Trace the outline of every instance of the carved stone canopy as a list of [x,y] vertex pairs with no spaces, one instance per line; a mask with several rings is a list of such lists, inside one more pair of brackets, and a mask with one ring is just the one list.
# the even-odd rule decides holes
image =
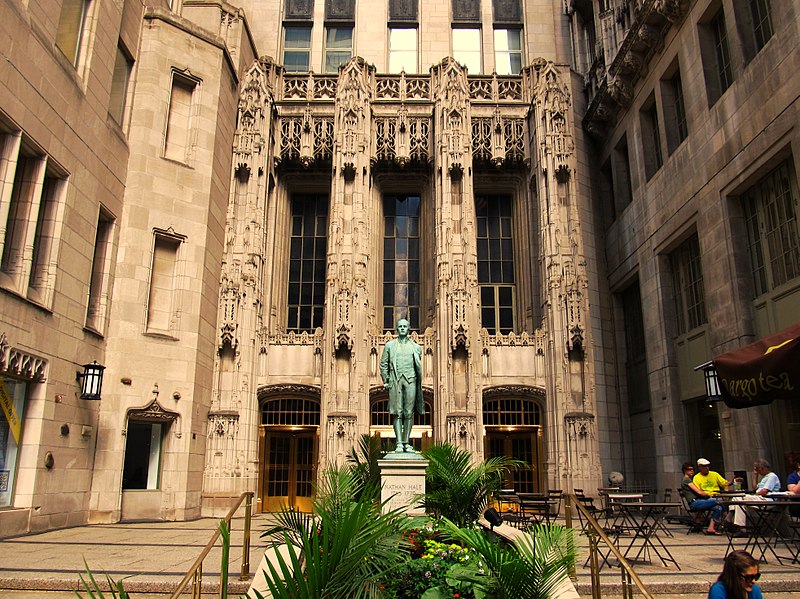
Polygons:
[[153,399],[145,408],[132,408],[127,411],[127,420],[170,423],[178,419],[179,413],[167,410],[160,405],[157,399]]

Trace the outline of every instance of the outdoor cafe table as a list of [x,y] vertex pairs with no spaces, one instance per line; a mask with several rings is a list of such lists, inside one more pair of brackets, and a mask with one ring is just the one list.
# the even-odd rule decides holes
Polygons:
[[637,493],[623,493],[618,492],[606,494],[607,502],[605,506],[606,524],[607,529],[614,530],[620,533],[624,533],[628,531],[635,530],[638,526],[636,522],[629,520],[627,512],[619,508],[620,504],[635,502],[642,502],[648,493],[641,492]]
[[[749,532],[744,550],[756,557],[756,551],[760,552],[758,556],[759,561],[768,562],[765,557],[768,550],[780,564],[784,558],[798,561],[798,549],[789,544],[798,542],[787,538],[778,529],[778,525],[790,505],[798,505],[800,501],[800,496],[771,495],[769,497],[774,501],[749,501],[745,500],[720,502],[725,506],[739,506],[747,508],[748,517],[753,523],[745,529]],[[791,553],[791,557],[779,556],[776,551],[781,543]],[[733,550],[733,536],[729,536],[728,545],[726,554]]]
[[533,493],[518,493],[519,505],[520,510],[523,520],[531,524],[538,524],[543,522],[549,525],[553,516],[551,508],[557,504],[557,500],[548,498],[546,495]]
[[[631,539],[626,549],[622,552],[624,557],[633,561],[650,561],[650,551],[656,554],[664,566],[671,562],[680,570],[679,565],[659,536],[658,532],[661,527],[661,521],[671,509],[681,508],[681,504],[676,502],[628,502],[619,502],[618,507],[623,513],[626,522],[634,524],[634,535]],[[637,548],[637,541],[642,542]],[[635,555],[630,556],[635,549]]]

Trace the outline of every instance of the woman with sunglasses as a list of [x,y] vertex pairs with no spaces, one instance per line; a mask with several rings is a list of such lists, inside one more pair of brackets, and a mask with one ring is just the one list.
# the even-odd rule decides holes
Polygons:
[[760,577],[758,563],[750,554],[744,551],[733,551],[726,556],[722,573],[709,591],[708,599],[762,599],[761,589],[755,583]]

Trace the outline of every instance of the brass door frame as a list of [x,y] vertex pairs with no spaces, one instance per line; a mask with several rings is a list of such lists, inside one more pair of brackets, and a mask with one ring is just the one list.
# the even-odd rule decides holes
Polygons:
[[[265,486],[268,480],[267,474],[271,465],[266,454],[268,448],[267,439],[268,434],[296,437],[300,435],[305,436],[313,435],[313,439],[311,475],[312,482],[316,484],[316,477],[319,460],[319,428],[314,426],[296,427],[291,427],[259,425],[259,465],[256,509],[258,513],[277,511],[280,507],[279,498],[284,496],[270,496],[266,494]],[[290,468],[288,485],[289,489],[288,501],[297,511],[310,512],[313,493],[310,497],[298,499],[294,493],[296,488],[298,465],[295,460]],[[290,458],[296,458],[296,455],[291,455]]]
[[[503,453],[509,457],[519,459],[518,456],[511,455],[510,446],[511,437],[531,437],[532,448],[536,455],[536,463],[530,465],[534,472],[533,478],[535,486],[534,492],[546,492],[547,488],[545,483],[543,467],[544,453],[542,430],[540,425],[529,426],[505,427],[488,426],[485,428],[484,447],[484,455],[490,457],[489,446],[490,439],[495,438],[504,438],[504,444],[508,444],[509,450]],[[513,482],[513,472],[508,475]]]

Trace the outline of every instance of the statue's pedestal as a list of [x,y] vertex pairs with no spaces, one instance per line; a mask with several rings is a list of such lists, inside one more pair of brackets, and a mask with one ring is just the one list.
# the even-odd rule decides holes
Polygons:
[[391,453],[379,461],[382,485],[381,498],[386,510],[402,509],[410,516],[425,515],[423,507],[418,507],[421,497],[425,492],[425,473],[428,461],[419,454]]

